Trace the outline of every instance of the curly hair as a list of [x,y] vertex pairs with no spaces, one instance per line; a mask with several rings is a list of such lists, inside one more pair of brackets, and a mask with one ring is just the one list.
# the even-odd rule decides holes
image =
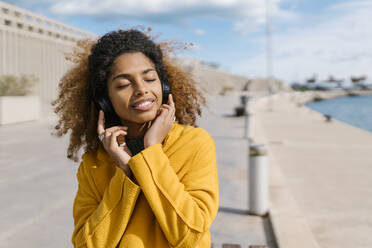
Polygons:
[[201,91],[197,89],[197,85],[191,74],[183,69],[169,58],[170,53],[175,51],[174,42],[155,43],[149,32],[142,32],[136,29],[111,31],[95,41],[88,39],[79,41],[73,51],[64,58],[73,63],[73,67],[66,72],[61,79],[58,86],[58,97],[51,103],[58,118],[58,122],[53,129],[51,134],[61,137],[71,130],[69,145],[67,151],[67,157],[78,163],[78,152],[83,145],[84,151],[96,153],[101,143],[97,136],[98,110],[95,103],[96,94],[107,94],[107,82],[113,62],[119,56],[128,52],[141,52],[153,62],[161,82],[167,82],[170,86],[175,104],[177,121],[181,124],[197,127],[196,122],[197,117],[202,115],[201,105],[206,105],[206,101]]

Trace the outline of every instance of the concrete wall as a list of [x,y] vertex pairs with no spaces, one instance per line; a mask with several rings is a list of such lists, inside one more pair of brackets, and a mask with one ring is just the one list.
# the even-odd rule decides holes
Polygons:
[[43,110],[42,115],[47,115],[50,103],[57,95],[57,86],[61,77],[70,65],[64,60],[64,52],[68,52],[76,45],[76,41],[85,38],[96,38],[95,34],[89,33],[35,14],[31,12],[0,1],[0,75],[10,74],[14,75],[29,74],[33,74],[39,78],[39,87],[35,90],[35,94],[39,95],[41,100]]

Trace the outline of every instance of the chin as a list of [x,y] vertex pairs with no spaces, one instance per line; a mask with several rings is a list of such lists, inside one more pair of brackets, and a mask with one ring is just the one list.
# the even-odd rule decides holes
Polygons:
[[144,123],[151,121],[153,121],[156,117],[156,112],[152,113],[144,113],[141,115],[136,117],[134,122],[141,124]]

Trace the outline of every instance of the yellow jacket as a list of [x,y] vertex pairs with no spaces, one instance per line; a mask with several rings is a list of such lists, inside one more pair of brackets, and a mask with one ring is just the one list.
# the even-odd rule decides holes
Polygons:
[[134,156],[129,160],[129,165],[139,185],[130,180],[122,170],[113,161],[104,148],[100,147],[96,153],[84,153],[76,175],[79,184],[73,207],[73,214],[75,227],[72,236],[72,242],[75,247],[92,247],[96,248],[125,247],[133,248],[191,247],[210,248],[211,244],[209,228],[217,214],[219,202],[218,178],[216,164],[215,144],[209,133],[203,129],[186,126],[174,122],[172,128],[162,144],[153,145]]

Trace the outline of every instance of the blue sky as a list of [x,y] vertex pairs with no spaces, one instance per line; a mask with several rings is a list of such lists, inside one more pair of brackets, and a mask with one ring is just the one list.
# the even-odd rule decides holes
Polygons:
[[[78,28],[100,35],[119,28],[128,28],[138,25],[152,28],[154,33],[162,33],[158,40],[179,40],[195,44],[194,48],[179,54],[181,56],[198,58],[208,62],[217,62],[225,71],[250,77],[261,77],[266,76],[265,4],[264,0],[158,0],[48,0],[6,0],[5,2],[27,9],[36,13]],[[272,28],[273,72],[274,76],[287,82],[301,81],[315,74],[321,79],[325,79],[331,74],[338,78],[365,75],[372,79],[372,17],[372,0],[269,0]]]

